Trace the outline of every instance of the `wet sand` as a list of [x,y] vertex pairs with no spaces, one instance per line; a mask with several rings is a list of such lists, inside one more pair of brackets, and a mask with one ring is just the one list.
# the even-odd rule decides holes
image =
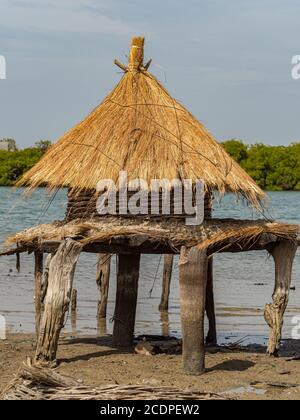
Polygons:
[[[248,347],[228,348],[218,348],[208,349],[206,360],[207,373],[199,377],[185,375],[181,369],[181,355],[178,349],[169,350],[169,354],[160,354],[153,356],[148,356],[134,353],[132,349],[121,351],[112,347],[111,337],[82,337],[72,338],[66,336],[61,339],[58,354],[59,364],[57,371],[62,374],[70,376],[89,385],[126,384],[145,384],[158,387],[166,385],[206,392],[224,393],[229,396],[239,399],[300,400],[300,360],[288,360],[300,356],[300,341],[284,340],[280,359],[271,359],[265,355],[265,348],[259,345],[252,345]],[[27,356],[33,357],[35,342],[34,334],[14,334],[8,336],[7,341],[0,341],[0,393],[13,378]],[[261,384],[252,385],[257,382]]]

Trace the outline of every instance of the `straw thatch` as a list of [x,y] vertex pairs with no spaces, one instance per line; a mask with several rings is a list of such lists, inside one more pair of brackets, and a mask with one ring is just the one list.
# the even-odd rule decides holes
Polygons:
[[201,226],[186,226],[184,221],[169,219],[156,221],[152,220],[146,221],[137,219],[121,221],[117,218],[110,217],[103,221],[87,222],[74,221],[66,224],[62,223],[47,224],[27,229],[8,238],[6,243],[17,245],[16,249],[4,251],[4,253],[23,252],[42,249],[44,245],[52,242],[58,244],[67,238],[71,238],[82,243],[85,250],[89,245],[98,244],[108,244],[113,247],[113,243],[123,242],[122,238],[128,240],[128,247],[139,246],[144,243],[151,243],[153,248],[162,245],[169,247],[175,253],[179,253],[181,246],[207,248],[215,252],[226,250],[230,247],[238,246],[240,251],[255,249],[255,245],[265,236],[265,245],[281,240],[298,241],[299,226],[258,220],[254,221],[248,220],[220,219],[206,220]]
[[28,185],[31,189],[44,184],[51,188],[69,187],[75,191],[86,189],[95,189],[97,183],[103,179],[111,179],[117,183],[120,170],[126,170],[130,179],[143,179],[149,183],[153,179],[181,179],[204,180],[207,189],[217,190],[221,193],[231,191],[244,197],[252,204],[258,208],[265,194],[246,173],[224,150],[213,137],[179,102],[172,98],[156,78],[147,71],[148,65],[144,66],[143,61],[144,38],[134,38],[131,50],[128,68],[118,63],[124,71],[124,75],[116,87],[96,109],[85,119],[65,134],[48,152],[41,161],[20,180],[18,186]]

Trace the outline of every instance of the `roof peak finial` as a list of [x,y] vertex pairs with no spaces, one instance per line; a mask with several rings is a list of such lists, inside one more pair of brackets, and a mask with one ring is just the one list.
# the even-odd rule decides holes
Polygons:
[[143,67],[144,55],[144,50],[145,38],[143,37],[134,37],[132,40],[131,48],[129,58],[129,71],[137,72],[141,68]]

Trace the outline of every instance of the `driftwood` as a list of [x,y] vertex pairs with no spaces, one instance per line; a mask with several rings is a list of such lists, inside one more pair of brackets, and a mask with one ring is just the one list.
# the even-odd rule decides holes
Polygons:
[[43,315],[41,321],[35,359],[37,363],[48,363],[55,362],[59,336],[60,332],[64,325],[65,314],[68,310],[71,296],[74,272],[82,247],[78,242],[69,239],[64,241],[57,252],[52,258],[50,263],[47,293],[45,299],[45,306]]
[[102,387],[94,387],[85,385],[81,385],[73,379],[60,375],[49,369],[43,369],[25,365],[17,377],[4,392],[0,397],[1,400],[165,400],[228,400],[225,396],[212,393],[203,393],[191,390],[184,390],[172,387],[153,387],[145,385],[109,385]]
[[288,304],[290,290],[292,270],[293,263],[297,248],[297,247],[292,241],[281,241],[270,251],[275,261],[275,289],[273,295],[273,303],[265,306],[265,319],[270,328],[269,343],[267,353],[271,356],[277,357],[279,352],[280,346],[283,322],[283,317]]

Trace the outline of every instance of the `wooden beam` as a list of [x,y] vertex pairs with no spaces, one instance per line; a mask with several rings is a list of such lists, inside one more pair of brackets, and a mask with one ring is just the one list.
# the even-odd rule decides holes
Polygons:
[[34,253],[35,261],[35,313],[36,333],[38,337],[39,332],[41,316],[42,308],[42,290],[43,268],[43,253],[37,251]]
[[63,241],[56,254],[52,257],[49,269],[48,286],[46,295],[44,312],[41,321],[40,328],[35,357],[35,362],[44,365],[48,365],[56,361],[56,356],[58,343],[60,332],[64,325],[65,318],[65,314],[68,310],[70,302],[75,268],[82,248],[81,244],[71,239]]
[[206,250],[198,250],[196,247],[189,249],[182,247],[179,266],[180,270],[180,305],[182,329],[183,351],[183,368],[186,373],[195,375],[199,375],[205,373],[205,350],[204,327],[205,306],[207,277],[207,268],[208,263]]
[[269,342],[267,352],[268,355],[276,357],[278,356],[280,347],[284,314],[288,304],[292,272],[293,263],[297,248],[297,246],[294,242],[285,240],[278,243],[270,252],[274,259],[275,265],[275,287],[273,295],[273,303],[265,306],[265,319],[270,328]]
[[206,340],[207,345],[217,345],[216,319],[215,314],[214,292],[213,279],[213,256],[208,261],[207,287],[206,292],[206,312],[208,319],[209,323],[209,327],[208,334]]
[[117,284],[116,303],[114,319],[113,341],[113,345],[117,347],[129,347],[133,344],[135,320],[137,303],[138,285],[140,261],[140,254],[128,255],[120,254],[118,256],[117,279]]
[[162,284],[162,293],[159,308],[160,311],[168,311],[169,305],[170,286],[171,282],[172,273],[174,256],[172,254],[168,254],[164,256],[163,281]]
[[96,282],[100,292],[100,298],[98,302],[97,319],[105,319],[107,315],[107,306],[109,290],[110,271],[111,261],[112,254],[99,254],[97,266]]

